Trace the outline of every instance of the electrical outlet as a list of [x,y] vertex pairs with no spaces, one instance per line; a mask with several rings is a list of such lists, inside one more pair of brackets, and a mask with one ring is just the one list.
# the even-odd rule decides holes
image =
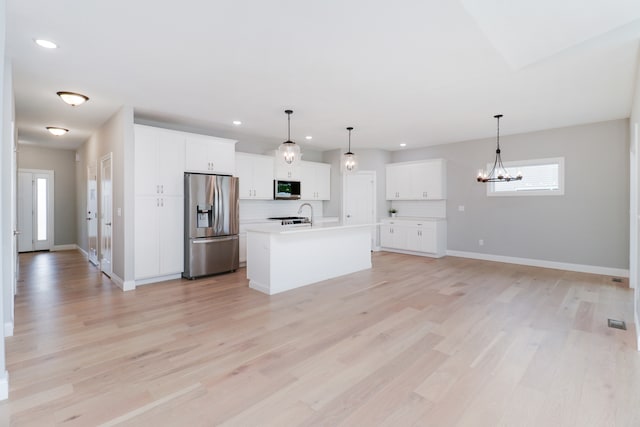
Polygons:
[[458,211],[463,212],[465,211],[465,206],[463,205],[459,205],[458,207]]
[[484,244],[484,240],[482,239],[481,238],[478,242],[479,246],[483,246]]
[[119,218],[122,214],[122,210],[121,208],[117,208],[117,215]]

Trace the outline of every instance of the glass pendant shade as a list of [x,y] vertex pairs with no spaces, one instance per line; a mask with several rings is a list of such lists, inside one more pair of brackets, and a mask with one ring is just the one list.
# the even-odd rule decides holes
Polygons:
[[295,142],[291,141],[290,132],[290,117],[293,112],[292,110],[284,110],[288,117],[288,136],[287,140],[280,145],[278,149],[278,153],[283,162],[288,165],[292,165],[299,161],[301,157],[301,151],[299,146]]
[[358,168],[358,163],[357,158],[355,154],[351,152],[350,146],[351,142],[351,132],[353,129],[353,127],[346,127],[349,132],[349,138],[348,151],[343,155],[341,165],[341,169],[342,173],[346,173],[347,174],[356,172]]
[[300,159],[301,154],[300,147],[292,141],[286,141],[281,144],[278,149],[279,154],[281,158],[285,163],[289,165],[293,164]]

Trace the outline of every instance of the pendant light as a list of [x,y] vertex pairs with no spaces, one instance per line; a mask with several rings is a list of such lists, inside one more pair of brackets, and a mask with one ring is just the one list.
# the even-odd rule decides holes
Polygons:
[[511,176],[502,163],[501,155],[501,151],[499,143],[499,119],[504,116],[501,113],[493,117],[497,119],[497,144],[496,155],[493,167],[488,174],[483,168],[478,171],[477,182],[487,183],[488,182],[508,182],[514,180],[522,180],[523,176],[519,171],[516,176]]
[[278,151],[282,159],[287,165],[291,165],[299,161],[301,156],[300,148],[295,142],[291,141],[290,132],[290,115],[294,112],[291,110],[284,110],[288,117],[288,136],[287,141],[284,142],[279,146]]
[[347,174],[356,172],[358,167],[358,163],[355,154],[351,152],[351,147],[350,149],[351,141],[351,131],[355,128],[351,127],[347,127],[348,133],[349,131],[349,135],[348,152],[344,153],[341,166],[342,166],[342,172]]

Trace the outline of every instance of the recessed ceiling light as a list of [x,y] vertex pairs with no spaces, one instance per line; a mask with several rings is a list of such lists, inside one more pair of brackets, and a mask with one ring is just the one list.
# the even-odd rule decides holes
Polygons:
[[241,125],[242,123],[242,122],[238,120],[234,120],[232,123],[237,126]]
[[401,143],[400,146],[402,147],[404,147],[408,144],[404,143]]
[[51,41],[43,39],[35,39],[34,42],[40,46],[44,48],[51,49],[55,49],[59,46],[57,44]]
[[90,99],[86,96],[78,93],[63,91],[61,91],[56,93],[64,102],[72,106],[76,106],[84,103]]
[[310,140],[314,137],[310,136],[305,136],[306,141],[307,140]]
[[56,136],[61,136],[65,134],[69,131],[68,129],[57,127],[53,127],[49,126],[45,128],[52,134]]

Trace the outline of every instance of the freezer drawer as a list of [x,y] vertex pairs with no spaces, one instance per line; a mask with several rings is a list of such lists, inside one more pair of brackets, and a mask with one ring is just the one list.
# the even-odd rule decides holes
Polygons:
[[192,279],[197,277],[238,270],[239,264],[239,239],[237,235],[220,237],[192,239],[188,240],[185,250],[185,269],[183,275],[184,278]]

